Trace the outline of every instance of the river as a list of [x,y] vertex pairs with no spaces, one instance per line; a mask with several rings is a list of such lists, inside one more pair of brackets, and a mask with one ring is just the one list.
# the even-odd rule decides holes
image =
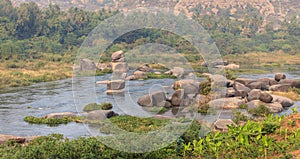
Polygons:
[[[45,114],[60,112],[80,112],[86,104],[97,102],[100,103],[107,102],[111,102],[114,106],[113,110],[120,114],[126,114],[142,116],[146,116],[150,114],[141,114],[143,113],[135,102],[141,94],[145,94],[150,91],[163,90],[171,93],[172,91],[171,87],[163,87],[166,86],[171,86],[175,79],[157,79],[142,81],[131,81],[127,83],[126,87],[129,87],[128,94],[123,97],[111,96],[107,96],[105,92],[107,86],[101,85],[96,85],[95,81],[107,80],[110,75],[97,77],[81,77],[74,81],[72,79],[68,79],[52,82],[40,83],[25,87],[13,88],[7,88],[0,91],[0,134],[8,134],[20,136],[35,136],[46,135],[54,133],[64,134],[67,137],[72,138],[76,138],[80,136],[87,136],[99,134],[99,127],[95,127],[92,125],[88,125],[80,123],[70,123],[66,125],[61,125],[57,127],[50,127],[46,125],[32,125],[23,121],[23,118],[27,116],[32,116],[41,117],[47,115]],[[239,77],[252,78],[271,78],[275,75],[271,74],[255,75],[239,75]],[[297,73],[287,74],[287,79],[300,79],[300,74]],[[281,112],[280,115],[292,113],[290,109]],[[117,103],[129,97],[130,102]],[[300,102],[296,102],[296,105],[300,106]],[[300,111],[300,107],[298,107],[298,111]],[[117,105],[123,105],[120,107]]]

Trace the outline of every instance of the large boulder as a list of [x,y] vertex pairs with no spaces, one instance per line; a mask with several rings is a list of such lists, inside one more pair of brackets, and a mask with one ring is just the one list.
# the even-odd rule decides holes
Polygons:
[[177,90],[178,89],[183,89],[185,94],[198,94],[199,92],[199,83],[194,80],[184,79],[186,80],[183,80],[175,81],[173,85],[173,89]]
[[76,116],[76,114],[71,112],[64,112],[60,113],[55,113],[49,114],[45,116],[46,119],[55,118],[61,118],[68,117],[72,117]]
[[273,98],[269,93],[263,92],[260,94],[259,100],[266,103],[271,103],[273,99]]
[[148,64],[145,64],[143,65],[138,68],[137,67],[137,71],[148,72],[152,72],[153,71]]
[[151,93],[143,96],[139,98],[137,103],[141,106],[147,107],[154,106],[160,106],[165,105],[162,103],[166,103],[166,96],[164,92],[153,92],[155,93]]
[[235,92],[234,88],[227,88],[226,93],[226,97],[235,97],[236,91]]
[[228,130],[228,126],[232,125],[234,126],[238,126],[230,119],[218,119],[214,124],[215,128],[219,130],[224,131]]
[[80,66],[82,71],[95,70],[97,69],[96,64],[92,61],[88,59],[82,59],[80,62]]
[[150,94],[146,94],[148,95],[145,95],[139,98],[137,103],[141,106],[148,107],[154,106],[152,99],[152,96]]
[[112,81],[107,81],[107,90],[121,90],[125,88],[125,81],[123,80],[110,80]]
[[166,74],[170,74],[179,78],[183,77],[184,73],[184,68],[178,67],[174,67],[174,68],[164,73]]
[[220,109],[235,109],[239,108],[242,104],[245,104],[245,101],[238,98],[219,98],[221,99],[216,99],[209,102],[208,104],[211,108]]
[[108,118],[110,118],[114,116],[117,116],[118,114],[111,110],[94,110],[96,111],[92,111],[87,113],[83,113],[83,116],[86,116],[86,119],[89,120],[93,120],[102,121]]
[[288,92],[291,87],[291,85],[289,84],[278,84],[276,85],[270,86],[269,89],[271,91]]
[[286,75],[282,73],[276,73],[274,79],[278,82],[281,80],[286,79]]
[[244,98],[245,96],[246,98],[248,94],[251,90],[251,89],[242,84],[238,82],[235,82],[233,87],[236,92],[236,96],[240,96]]
[[98,70],[106,70],[104,69],[109,70],[107,69],[112,69],[112,68],[111,64],[101,63],[95,63]]
[[208,67],[209,64],[211,67],[222,66],[227,66],[229,64],[228,61],[218,60],[217,61],[213,61],[210,63],[206,62],[202,62],[201,66],[206,67]]
[[184,98],[184,89],[179,89],[177,90],[173,93],[173,94],[171,98],[171,104],[174,106],[180,106]]
[[273,102],[278,102],[279,103],[284,107],[289,107],[293,105],[294,105],[294,101],[286,97],[279,96],[275,95],[272,95],[273,99]]
[[120,50],[121,51],[118,51],[112,54],[111,59],[112,57],[112,62],[125,62],[125,56],[124,52]]
[[247,87],[251,89],[255,89],[266,90],[267,86],[265,83],[266,82],[254,81],[256,82],[252,82],[246,85]]
[[230,70],[239,69],[240,66],[236,64],[230,64],[226,66],[225,65],[225,69]]
[[148,77],[146,73],[141,71],[135,71],[134,74],[134,78],[137,79],[147,79]]
[[264,83],[267,87],[268,84],[270,86],[278,84],[278,82],[272,78],[261,78],[256,81]]
[[249,112],[250,110],[258,108],[260,105],[264,105],[265,106],[269,109],[271,113],[278,113],[284,110],[283,109],[283,108],[281,104],[277,102],[267,103],[265,103],[259,100],[254,100],[252,101],[247,103],[247,107]]
[[288,84],[292,86],[290,87],[300,88],[300,80],[286,79],[282,80],[280,80],[279,84]]
[[247,101],[248,99],[248,101],[259,100],[261,94],[261,90],[257,89],[254,89],[252,90],[248,93]]
[[224,66],[225,65],[220,65],[214,66],[217,68],[223,68],[227,70],[232,70],[239,69],[240,66],[236,64],[231,64]]
[[129,65],[125,62],[119,62],[117,63],[112,63],[112,69],[114,73],[127,73],[129,69],[128,66]]
[[222,87],[224,88],[228,86],[228,83],[231,82],[227,80],[226,77],[225,77],[221,75],[216,75],[218,74],[209,76],[210,80],[211,78],[212,83],[212,87],[218,88],[216,87],[222,88]]
[[198,106],[201,106],[208,103],[210,100],[211,99],[207,96],[203,95],[200,95],[200,94],[196,96],[195,101]]
[[234,81],[240,83],[244,85],[247,85],[253,82],[255,82],[257,81],[253,79],[243,78],[238,78]]

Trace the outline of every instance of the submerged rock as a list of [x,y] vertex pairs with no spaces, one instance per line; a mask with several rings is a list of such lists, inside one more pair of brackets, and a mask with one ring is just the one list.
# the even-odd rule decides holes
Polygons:
[[141,106],[149,107],[150,106],[157,106],[161,105],[166,102],[166,96],[164,92],[153,92],[155,93],[151,93],[143,96],[138,99],[137,103]]

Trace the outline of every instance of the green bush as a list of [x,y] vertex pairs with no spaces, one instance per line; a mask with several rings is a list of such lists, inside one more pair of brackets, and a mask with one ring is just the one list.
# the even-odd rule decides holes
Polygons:
[[105,103],[99,104],[95,103],[91,103],[91,104],[86,105],[83,110],[83,111],[88,112],[96,110],[109,110],[113,108],[112,104],[110,103]]

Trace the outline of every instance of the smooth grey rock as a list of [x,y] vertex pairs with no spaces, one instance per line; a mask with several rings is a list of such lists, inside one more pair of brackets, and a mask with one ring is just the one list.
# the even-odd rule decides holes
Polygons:
[[286,79],[286,75],[282,73],[276,73],[274,79],[278,82],[281,80]]
[[284,107],[289,107],[293,105],[294,105],[294,101],[286,97],[279,96],[275,95],[272,95],[273,99],[273,102],[278,102],[279,103]]
[[271,103],[273,99],[273,98],[269,93],[263,92],[260,94],[259,100],[266,103]]
[[291,87],[291,85],[289,84],[278,84],[276,85],[270,86],[269,89],[271,91],[288,92]]
[[231,125],[238,126],[230,119],[218,119],[214,124],[215,128],[219,130],[225,131],[228,130],[228,127],[226,126]]

